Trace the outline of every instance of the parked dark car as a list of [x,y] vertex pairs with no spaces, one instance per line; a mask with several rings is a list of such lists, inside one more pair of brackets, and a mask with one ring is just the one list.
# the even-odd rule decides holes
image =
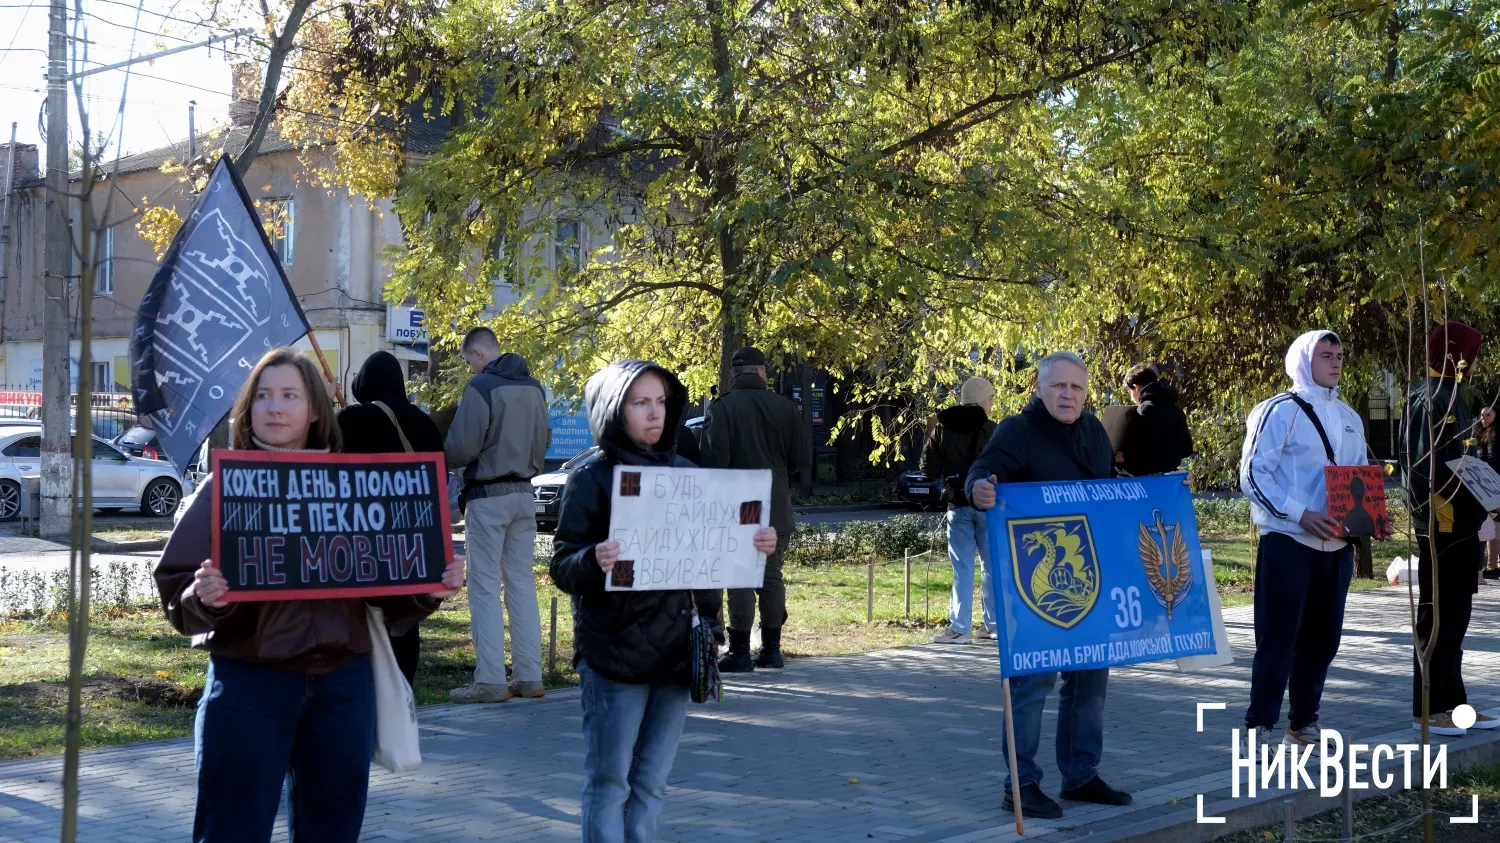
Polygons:
[[943,503],[943,478],[930,478],[918,471],[911,471],[901,475],[896,484],[896,492],[898,499],[921,508],[941,507]]
[[133,426],[113,440],[112,444],[132,456],[143,457],[149,459],[164,459],[156,433],[153,429],[141,426]]
[[560,509],[562,489],[572,470],[597,451],[598,447],[592,447],[567,461],[555,471],[540,475],[532,479],[535,503],[535,514],[538,532],[551,533],[555,530]]

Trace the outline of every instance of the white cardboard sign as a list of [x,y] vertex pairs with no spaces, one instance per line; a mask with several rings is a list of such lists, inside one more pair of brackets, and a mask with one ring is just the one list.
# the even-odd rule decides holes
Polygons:
[[768,470],[742,470],[616,465],[613,474],[609,539],[621,543],[621,554],[613,572],[606,579],[606,591],[684,590],[762,587],[766,557],[752,546],[755,532],[769,525],[772,472]]
[[1464,485],[1486,511],[1493,512],[1500,509],[1500,475],[1483,460],[1467,455],[1457,460],[1448,461],[1446,465],[1458,476]]

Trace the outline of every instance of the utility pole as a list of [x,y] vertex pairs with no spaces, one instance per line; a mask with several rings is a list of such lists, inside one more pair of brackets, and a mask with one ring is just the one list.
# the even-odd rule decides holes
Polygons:
[[42,397],[43,444],[41,458],[41,504],[40,533],[45,538],[68,539],[71,531],[73,466],[70,447],[69,320],[69,280],[72,242],[68,215],[67,83],[68,57],[66,0],[50,0],[47,118],[46,185],[44,211],[44,313]]

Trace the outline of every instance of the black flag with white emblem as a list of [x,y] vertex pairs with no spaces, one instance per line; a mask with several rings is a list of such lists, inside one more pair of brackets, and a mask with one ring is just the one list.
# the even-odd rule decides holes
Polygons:
[[207,185],[181,227],[143,297],[131,340],[132,388],[137,413],[150,416],[166,456],[180,470],[184,470],[209,433],[230,410],[249,371],[268,348],[293,344],[311,330],[240,178],[226,156],[220,158]]

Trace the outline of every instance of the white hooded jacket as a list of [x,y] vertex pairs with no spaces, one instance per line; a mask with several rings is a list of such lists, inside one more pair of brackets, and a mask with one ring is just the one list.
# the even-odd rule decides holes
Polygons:
[[[1341,549],[1348,543],[1342,539],[1324,541],[1312,536],[1299,522],[1305,510],[1328,511],[1324,469],[1328,465],[1327,452],[1317,430],[1290,394],[1282,393],[1258,404],[1249,415],[1240,468],[1240,489],[1251,501],[1252,518],[1261,535],[1273,532],[1283,533],[1309,547],[1326,551]],[[1318,386],[1312,379],[1311,364],[1314,347],[1324,337],[1337,335],[1321,329],[1298,336],[1286,354],[1286,370],[1293,383],[1292,392],[1308,403],[1321,421],[1339,465],[1366,465],[1368,460],[1362,422],[1355,410],[1337,399],[1337,389]]]

